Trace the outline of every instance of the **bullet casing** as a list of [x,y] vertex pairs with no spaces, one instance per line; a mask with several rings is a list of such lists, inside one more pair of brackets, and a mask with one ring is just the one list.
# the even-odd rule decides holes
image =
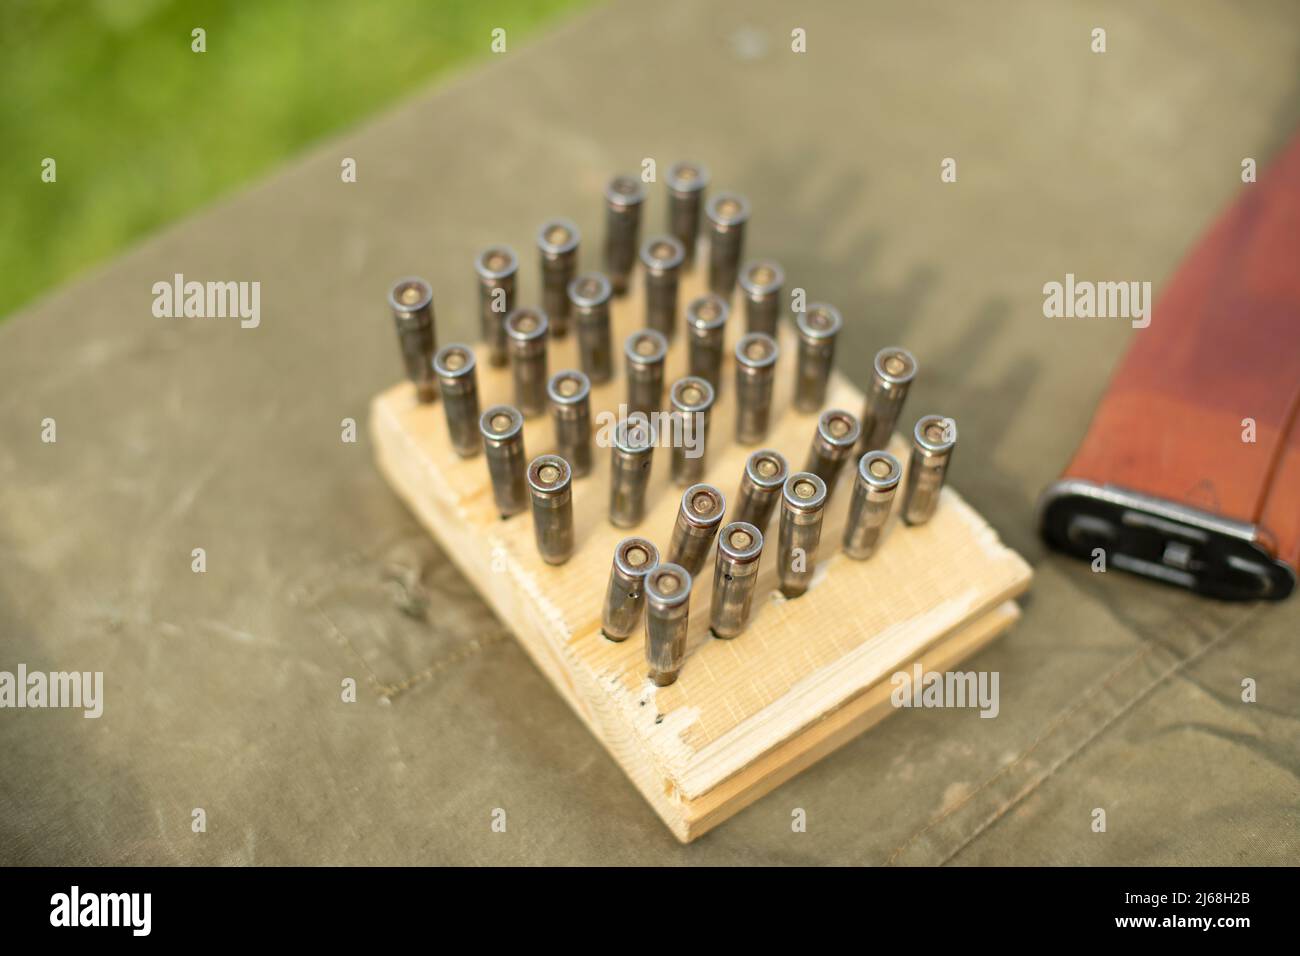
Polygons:
[[736,440],[744,445],[761,442],[768,433],[776,364],[779,352],[776,340],[771,336],[760,332],[747,334],[740,339],[735,349],[736,409]]
[[547,564],[556,565],[566,562],[574,551],[575,542],[572,497],[572,474],[568,463],[560,455],[548,455],[536,457],[527,468],[527,479],[531,497],[535,539],[540,555]]
[[694,577],[703,567],[725,512],[725,498],[720,490],[708,484],[701,483],[692,486],[683,493],[670,541],[667,560],[684,568]]
[[876,450],[862,455],[858,464],[843,542],[844,553],[853,559],[864,560],[871,557],[879,546],[901,475],[901,465],[889,452]]
[[677,679],[685,660],[692,576],[683,568],[671,563],[661,563],[646,575],[645,650],[649,676],[657,686],[667,686]]
[[738,280],[745,303],[747,332],[763,332],[776,338],[781,305],[782,290],[785,278],[783,270],[777,263],[770,261],[754,261],[746,264],[740,272]]
[[669,193],[668,216],[669,232],[681,242],[684,250],[686,268],[692,267],[694,262],[703,200],[710,178],[708,169],[700,163],[681,161],[670,167],[666,180]]
[[752,524],[766,535],[772,514],[781,498],[782,489],[789,473],[788,465],[785,458],[778,452],[772,449],[760,449],[750,454],[747,460],[733,508],[732,519],[736,521]]
[[688,338],[688,366],[690,375],[705,379],[714,387],[715,397],[720,393],[722,379],[721,371],[725,348],[725,326],[731,310],[722,297],[708,293],[691,301],[686,308],[686,326]]
[[860,428],[857,418],[849,412],[837,408],[825,412],[819,417],[804,471],[815,474],[822,479],[827,488],[827,498],[833,493],[839,475],[845,464],[851,457],[860,436]]
[[469,347],[461,344],[450,344],[440,349],[434,356],[433,367],[440,389],[451,444],[456,453],[462,457],[473,457],[482,450],[482,438],[479,428],[480,410],[477,383],[475,355]]
[[390,290],[388,300],[395,322],[403,362],[408,378],[415,386],[418,400],[423,403],[434,402],[439,391],[432,368],[432,360],[436,350],[436,335],[431,286],[421,278],[410,277],[397,281]]
[[574,478],[583,477],[590,473],[592,462],[590,395],[590,382],[586,375],[576,370],[565,370],[552,375],[547,388],[555,431],[557,452],[569,464]]
[[793,403],[798,411],[809,413],[817,411],[824,404],[827,389],[833,369],[836,342],[843,323],[839,311],[833,306],[822,303],[809,304],[805,311],[797,315],[798,350],[796,366],[796,379]]
[[887,347],[879,351],[874,358],[872,380],[868,387],[862,420],[862,444],[858,447],[861,452],[887,449],[898,420],[911,383],[917,373],[917,361],[910,352],[900,347]]
[[526,458],[523,437],[523,415],[515,408],[508,405],[497,405],[487,409],[480,418],[480,426],[496,507],[503,518],[519,513],[528,507],[529,495],[526,479]]
[[790,476],[783,487],[778,549],[778,578],[782,592],[788,598],[798,597],[806,592],[813,576],[820,539],[826,499],[826,486],[818,476],[808,472],[800,472]]
[[516,308],[516,287],[518,260],[513,250],[505,246],[493,246],[482,251],[475,261],[480,307],[481,337],[486,344],[489,365],[503,368],[508,362],[507,343],[503,319]]
[[608,639],[620,642],[631,636],[641,622],[645,604],[645,577],[659,562],[659,551],[649,540],[639,537],[629,537],[621,540],[615,550],[602,615],[602,631]]
[[610,310],[612,287],[608,279],[601,273],[589,273],[578,276],[569,284],[568,293],[572,316],[577,328],[580,367],[592,384],[603,384],[612,377],[612,352]]
[[951,419],[936,415],[927,415],[918,420],[913,431],[913,445],[905,484],[901,518],[908,524],[915,526],[928,522],[937,509],[957,437],[955,422]]
[[736,637],[744,631],[749,621],[763,546],[763,535],[755,525],[745,522],[732,522],[724,527],[718,537],[710,615],[710,625],[714,636],[725,639]]
[[556,218],[543,223],[538,232],[537,239],[542,277],[542,310],[547,315],[551,325],[551,334],[558,339],[566,336],[569,322],[570,308],[567,290],[576,273],[580,233],[576,225],[567,219]]
[[644,269],[646,325],[662,333],[670,343],[675,337],[679,282],[684,253],[682,245],[675,237],[668,236],[649,239],[642,248],[640,257]]
[[680,487],[700,482],[705,472],[708,450],[708,438],[711,414],[715,399],[713,388],[705,379],[688,375],[674,383],[669,394],[673,428],[670,464],[672,481]]
[[644,516],[647,487],[650,475],[656,436],[653,426],[639,417],[630,420],[620,421],[616,427],[612,444],[609,519],[614,526],[628,528],[638,525]]
[[661,410],[663,403],[665,361],[668,349],[667,338],[661,333],[652,329],[641,329],[628,336],[624,347],[627,376],[627,402],[629,414],[639,412],[648,416]]
[[730,302],[735,286],[743,253],[745,232],[750,213],[749,202],[739,195],[723,193],[711,197],[706,205],[707,227],[710,239],[710,257],[709,286],[711,291]]
[[636,259],[638,245],[641,211],[645,195],[640,179],[628,176],[616,176],[606,185],[606,233],[604,251],[604,266],[615,295],[620,297],[626,293],[632,268]]
[[549,318],[545,312],[536,309],[520,308],[507,315],[505,326],[508,340],[515,404],[526,417],[545,411],[547,398],[546,389],[548,378],[548,348]]

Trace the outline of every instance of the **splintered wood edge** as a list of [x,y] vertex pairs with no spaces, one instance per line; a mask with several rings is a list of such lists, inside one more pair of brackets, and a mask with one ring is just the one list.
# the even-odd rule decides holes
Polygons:
[[[371,410],[376,453],[381,470],[419,518],[446,546],[445,550],[515,634],[533,660],[612,755],[680,840],[692,840],[890,713],[888,682],[879,681],[838,700],[830,700],[814,721],[793,727],[785,735],[765,738],[760,749],[747,759],[732,753],[730,769],[687,790],[631,722],[606,688],[598,685],[598,675],[574,657],[572,644],[549,637],[557,622],[542,619],[537,612],[546,605],[533,575],[507,560],[505,564],[515,587],[483,587],[482,571],[493,560],[494,534],[469,522],[451,491],[442,487],[442,475],[401,422],[401,413],[412,405],[409,385],[399,385],[376,397]],[[951,666],[1005,630],[1019,614],[1013,603],[1002,603],[1027,588],[1030,571],[1016,555],[1021,570],[1006,587],[958,625],[936,633],[920,655],[929,670]],[[958,498],[959,509],[993,535],[983,520]],[[894,670],[912,665],[900,660]]]

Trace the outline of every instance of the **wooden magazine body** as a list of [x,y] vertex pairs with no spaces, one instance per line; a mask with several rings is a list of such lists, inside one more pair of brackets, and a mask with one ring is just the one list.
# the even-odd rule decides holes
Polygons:
[[[1196,589],[1214,593],[1214,576],[1236,593],[1219,596],[1280,597],[1289,592],[1300,557],[1300,257],[1300,137],[1253,184],[1244,184],[1242,195],[1184,261],[1157,301],[1148,327],[1139,328],[1061,482],[1044,496],[1044,532],[1050,543],[1084,556],[1109,538],[1110,547],[1140,552],[1134,559],[1160,565],[1132,569],[1185,584],[1181,574],[1203,577]],[[1159,555],[1123,530],[1143,525],[1145,513],[1149,532],[1166,537]],[[1189,533],[1160,525],[1171,520]],[[1109,510],[1095,502],[1113,498]]]

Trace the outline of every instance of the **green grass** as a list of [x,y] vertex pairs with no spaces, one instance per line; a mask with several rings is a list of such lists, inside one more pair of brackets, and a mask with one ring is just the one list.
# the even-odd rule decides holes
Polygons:
[[[328,134],[354,123],[456,65],[490,55],[491,30],[504,27],[512,49],[542,23],[589,0],[197,0],[2,0],[0,7],[0,277],[0,316],[153,230],[246,182]],[[49,156],[57,162],[57,183],[41,182],[42,161]],[[205,28],[207,53],[191,52],[191,30]]]

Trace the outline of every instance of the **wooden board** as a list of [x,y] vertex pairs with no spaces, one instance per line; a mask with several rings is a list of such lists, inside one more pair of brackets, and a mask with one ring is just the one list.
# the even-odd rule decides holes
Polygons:
[[[807,595],[788,601],[775,590],[775,567],[764,558],[750,628],[734,641],[713,640],[707,633],[712,561],[692,592],[687,660],[677,683],[658,689],[647,679],[642,637],[614,644],[600,634],[600,611],[614,546],[627,534],[642,534],[666,550],[681,492],[668,478],[668,449],[655,450],[646,520],[635,530],[616,529],[606,520],[610,452],[597,446],[592,474],[574,482],[577,552],[564,566],[550,567],[537,556],[529,513],[502,520],[495,511],[484,458],[460,459],[450,448],[442,406],[419,406],[411,386],[403,382],[375,397],[370,419],[379,465],[391,484],[514,633],[535,662],[616,760],[678,838],[689,842],[892,712],[889,677],[918,659],[930,670],[949,670],[1015,622],[1019,611],[1011,600],[1028,586],[1031,570],[954,490],[946,488],[936,515],[925,527],[907,528],[892,517],[884,544],[870,561],[856,562],[838,552],[849,499],[848,468],[827,510],[816,577]],[[817,418],[792,409],[794,331],[783,326],[772,430],[763,445],[781,450],[796,470],[803,467]],[[712,426],[706,479],[732,498],[752,447],[735,444],[730,358]],[[641,324],[642,291],[635,281],[630,294],[612,309],[617,357],[624,337]],[[482,407],[511,400],[510,373],[480,362],[478,378]],[[529,457],[555,450],[549,415],[527,419],[524,443]],[[592,412],[616,408],[626,393],[621,360],[612,382],[592,389]],[[862,393],[837,373],[830,382],[827,405],[861,413]],[[550,371],[578,367],[573,335],[551,344]],[[685,335],[680,333],[668,357],[667,383],[685,374]],[[701,293],[701,276],[691,273],[682,282],[681,304]],[[733,315],[728,332],[729,350],[743,330],[743,315]],[[869,367],[870,355],[840,356],[839,361]],[[892,451],[906,465],[906,444],[895,434]],[[933,410],[908,407],[903,425]]]

